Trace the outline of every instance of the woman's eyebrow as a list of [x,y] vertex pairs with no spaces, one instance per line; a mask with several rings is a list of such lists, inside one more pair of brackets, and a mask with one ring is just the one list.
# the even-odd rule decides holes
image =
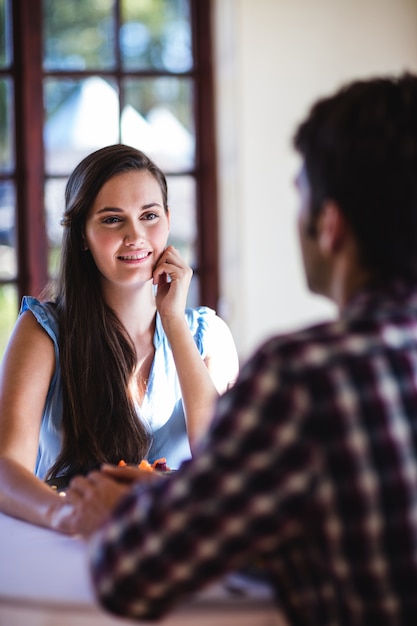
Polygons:
[[120,208],[116,207],[103,207],[103,208],[98,210],[97,213],[97,214],[101,214],[107,212],[118,212],[120,213],[124,211]]
[[158,202],[154,201],[154,202],[149,203],[145,205],[143,205],[142,209],[145,210],[155,207],[163,208],[162,207],[162,205]]
[[[97,214],[100,214],[108,212],[112,212],[121,213],[125,211],[121,208],[117,207],[103,207],[97,211]],[[156,207],[162,208],[161,204],[155,201],[144,205],[139,209],[143,211],[151,208]]]

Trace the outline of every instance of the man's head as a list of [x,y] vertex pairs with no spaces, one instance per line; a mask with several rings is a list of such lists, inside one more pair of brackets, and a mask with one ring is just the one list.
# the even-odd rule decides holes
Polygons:
[[396,277],[417,278],[417,77],[405,74],[397,78],[378,78],[350,83],[333,95],[319,100],[296,131],[293,143],[302,156],[309,189],[309,212],[307,232],[312,239],[316,236],[317,219],[325,207],[332,203],[339,207],[356,240],[362,266],[376,277],[384,280]]

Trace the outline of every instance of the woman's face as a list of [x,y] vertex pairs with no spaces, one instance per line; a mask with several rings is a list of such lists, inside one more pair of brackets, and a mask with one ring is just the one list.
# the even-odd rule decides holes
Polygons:
[[147,170],[131,171],[114,176],[103,185],[89,211],[85,226],[85,245],[89,250],[104,280],[110,283],[129,284],[149,281],[152,277],[153,270],[166,245],[169,232],[169,214],[164,209],[162,192],[158,182]]

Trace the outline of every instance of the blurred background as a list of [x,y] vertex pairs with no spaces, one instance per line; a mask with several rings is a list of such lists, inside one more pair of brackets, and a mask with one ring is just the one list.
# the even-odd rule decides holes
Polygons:
[[39,295],[56,270],[60,245],[64,187],[68,175],[83,156],[100,147],[120,141],[144,150],[167,173],[172,220],[171,242],[181,250],[195,271],[189,304],[206,304],[216,309],[232,329],[242,361],[268,336],[336,315],[332,304],[306,291],[295,232],[295,196],[293,181],[299,163],[290,143],[296,126],[315,99],[353,79],[417,70],[417,0],[211,0],[12,0],[0,0],[0,356],[5,348],[23,294]]

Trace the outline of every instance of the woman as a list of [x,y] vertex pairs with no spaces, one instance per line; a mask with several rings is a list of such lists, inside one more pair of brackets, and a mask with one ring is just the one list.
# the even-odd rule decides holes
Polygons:
[[128,146],[116,145],[103,148],[86,157],[75,169],[67,182],[61,262],[55,297],[49,303],[26,297],[3,360],[0,390],[0,510],[11,515],[64,532],[78,532],[71,519],[71,507],[43,480],[84,474],[106,462],[139,463],[144,457],[151,461],[164,455],[170,467],[175,468],[190,455],[208,426],[214,399],[236,380],[238,366],[235,347],[228,326],[208,308],[185,309],[192,273],[175,248],[167,245],[170,221],[165,177],[158,167],[142,153]]

